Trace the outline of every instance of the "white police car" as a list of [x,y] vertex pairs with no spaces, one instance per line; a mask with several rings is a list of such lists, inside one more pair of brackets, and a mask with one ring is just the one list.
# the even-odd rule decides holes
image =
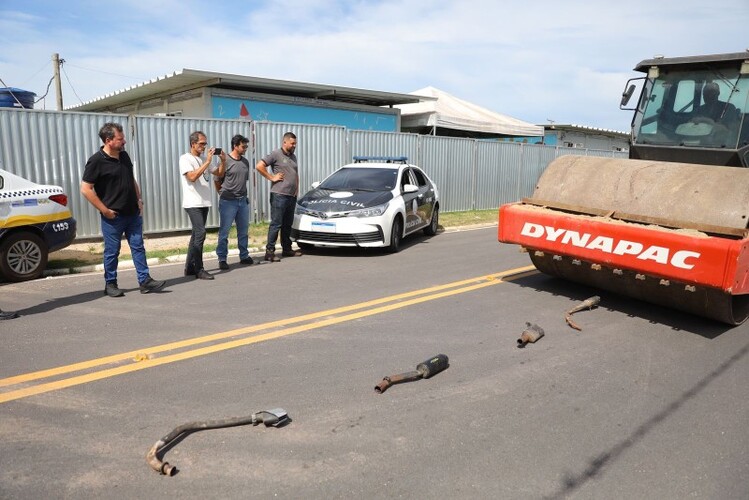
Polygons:
[[67,246],[76,238],[76,222],[67,206],[68,198],[60,186],[40,185],[0,169],[0,273],[5,280],[16,282],[34,279],[40,277],[46,266],[49,252],[61,249]]
[[343,166],[319,183],[313,183],[313,188],[297,201],[291,237],[301,248],[312,246],[365,247],[384,247],[391,252],[398,252],[403,237],[422,230],[428,235],[436,234],[439,222],[439,192],[433,181],[418,167],[407,163],[406,157],[354,157],[354,163]]

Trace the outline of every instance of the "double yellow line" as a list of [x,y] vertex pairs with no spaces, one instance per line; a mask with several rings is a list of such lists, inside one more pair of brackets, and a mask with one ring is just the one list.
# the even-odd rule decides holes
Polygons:
[[[128,373],[269,340],[390,311],[445,297],[464,293],[520,278],[537,272],[533,266],[523,267],[391,296],[351,305],[195,338],[136,350],[49,369],[37,371],[0,379],[0,403],[6,402]],[[252,335],[266,330],[272,331],[256,335]],[[223,342],[234,337],[242,337]],[[195,347],[203,344],[209,344],[202,347]]]

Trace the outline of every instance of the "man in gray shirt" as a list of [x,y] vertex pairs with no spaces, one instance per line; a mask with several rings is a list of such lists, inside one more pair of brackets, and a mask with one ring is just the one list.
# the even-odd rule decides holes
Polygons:
[[222,179],[221,189],[219,193],[219,233],[216,251],[219,261],[219,269],[228,271],[229,267],[227,262],[228,250],[228,236],[232,223],[236,221],[237,235],[237,242],[239,250],[240,264],[252,265],[254,261],[248,253],[249,202],[247,186],[249,178],[250,168],[249,162],[244,156],[248,148],[249,139],[239,134],[233,137],[231,141],[232,151],[226,158],[225,164],[221,163],[213,171],[214,176]]
[[[257,162],[256,169],[260,174],[272,183],[270,197],[271,215],[264,261],[277,262],[281,259],[275,255],[275,244],[280,230],[281,236],[282,256],[287,257],[301,256],[302,252],[292,250],[292,242],[290,238],[299,186],[298,168],[297,159],[294,153],[297,143],[297,137],[291,132],[286,132],[283,137],[282,147],[273,151]],[[269,172],[267,168],[271,168],[273,173]]]

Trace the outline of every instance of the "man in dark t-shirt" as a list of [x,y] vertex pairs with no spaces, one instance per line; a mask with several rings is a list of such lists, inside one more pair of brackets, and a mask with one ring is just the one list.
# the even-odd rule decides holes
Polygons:
[[232,223],[236,223],[237,235],[237,244],[239,251],[240,263],[246,265],[252,265],[254,262],[248,251],[249,209],[248,184],[250,169],[249,161],[244,157],[249,145],[249,139],[237,133],[231,140],[232,151],[213,171],[214,176],[221,179],[221,187],[219,193],[219,232],[216,253],[219,260],[219,268],[226,271],[230,268],[227,262],[228,250],[228,236]]
[[[264,261],[275,262],[280,260],[275,253],[275,245],[279,232],[281,236],[282,256],[287,257],[301,256],[302,252],[293,250],[291,238],[290,238],[299,187],[298,166],[295,151],[297,143],[297,137],[291,132],[287,132],[283,137],[282,147],[263,157],[256,165],[256,170],[272,183],[270,195],[271,215]],[[272,168],[272,173],[267,170]]]
[[697,107],[695,111],[695,116],[708,118],[714,122],[721,122],[728,125],[733,123],[738,117],[738,110],[733,104],[719,100],[720,92],[720,88],[718,84],[714,82],[708,82],[703,89],[703,104]]
[[122,234],[127,238],[136,270],[141,293],[148,293],[160,290],[166,282],[154,280],[149,273],[143,241],[142,214],[143,204],[140,188],[134,176],[133,164],[128,154],[124,149],[126,143],[122,126],[116,123],[106,123],[100,129],[99,136],[104,144],[99,150],[89,158],[84,170],[80,191],[90,204],[100,212],[102,232],[104,243],[104,259],[105,294],[111,297],[121,297],[125,293],[117,287],[117,270]]

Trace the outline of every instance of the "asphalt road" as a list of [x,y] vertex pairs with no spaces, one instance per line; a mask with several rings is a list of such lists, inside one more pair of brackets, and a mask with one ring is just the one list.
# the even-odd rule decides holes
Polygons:
[[[0,323],[0,498],[313,498],[491,498],[744,499],[749,497],[749,324],[735,328],[528,272],[529,257],[496,242],[496,227],[408,240],[399,255],[346,251],[322,251],[272,264],[237,266],[208,282],[183,278],[180,264],[153,267],[153,276],[170,282],[162,294],[140,295],[133,270],[122,271],[118,280],[127,293],[119,300],[102,296],[102,274],[74,275],[0,286],[0,307],[21,312],[22,318]],[[189,422],[239,417],[281,406],[292,419],[284,427],[244,426],[199,431],[181,437],[162,456],[179,470],[173,477],[161,476],[147,465],[145,456],[150,447],[176,427]],[[439,353],[449,356],[450,367],[432,378],[396,385],[377,395],[373,388],[386,376],[414,370],[417,364]],[[601,296],[601,307],[573,316],[583,331],[574,331],[564,323],[564,312],[595,293]],[[528,321],[544,328],[546,336],[521,350],[515,344]]]

